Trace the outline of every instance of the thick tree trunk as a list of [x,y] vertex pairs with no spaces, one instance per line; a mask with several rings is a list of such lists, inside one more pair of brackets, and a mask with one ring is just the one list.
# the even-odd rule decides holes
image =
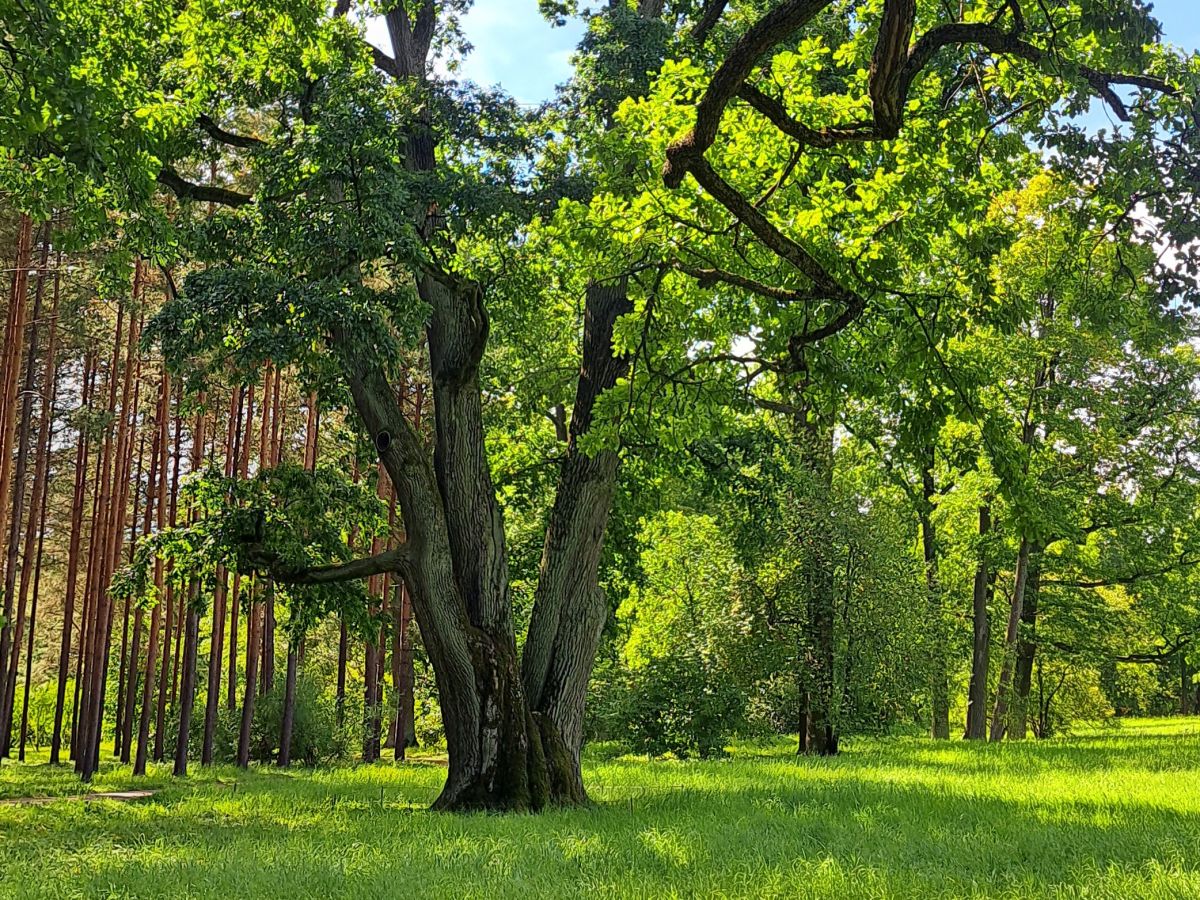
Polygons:
[[980,507],[978,531],[980,543],[974,578],[972,611],[973,631],[973,642],[972,663],[968,694],[967,720],[964,738],[970,740],[982,740],[987,738],[987,704],[990,657],[990,633],[989,602],[991,594],[992,580],[988,557],[984,544],[991,530],[991,520],[990,507],[985,504]]
[[1030,541],[1023,537],[1020,542],[1014,578],[1014,584],[1004,648],[1004,654],[998,684],[989,737],[991,741],[1000,741],[1005,734],[1019,630],[1029,573]]
[[582,361],[566,448],[544,546],[533,613],[522,661],[523,681],[545,751],[551,762],[551,797],[558,803],[583,803],[586,799],[580,768],[586,692],[603,626],[609,613],[609,602],[598,585],[598,570],[615,489],[619,458],[616,451],[604,450],[589,456],[577,444],[592,424],[596,399],[628,371],[629,359],[613,356],[612,343],[615,322],[631,310],[624,278],[614,285],[589,285],[586,296]]

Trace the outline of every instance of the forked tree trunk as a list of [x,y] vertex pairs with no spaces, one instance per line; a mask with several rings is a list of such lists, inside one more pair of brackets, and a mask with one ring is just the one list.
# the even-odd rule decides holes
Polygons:
[[1004,736],[1008,721],[1007,717],[1021,617],[1023,610],[1024,598],[1028,582],[1031,547],[1029,539],[1021,537],[1015,571],[1013,592],[1004,647],[1004,653],[999,678],[989,737],[990,741],[1000,741]]

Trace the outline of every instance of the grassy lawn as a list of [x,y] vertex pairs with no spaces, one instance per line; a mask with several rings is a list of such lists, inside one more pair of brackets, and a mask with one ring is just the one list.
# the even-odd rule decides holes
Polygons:
[[[596,808],[536,816],[448,816],[424,812],[444,778],[437,761],[291,772],[218,768],[175,783],[164,769],[136,782],[126,768],[106,767],[91,790],[158,789],[152,799],[125,803],[63,801],[40,806],[0,805],[0,897],[351,898],[416,897],[1057,897],[1200,898],[1200,719],[1141,720],[1050,742],[984,746],[905,739],[849,741],[846,753],[834,760],[796,759],[787,743],[736,748],[731,759],[709,762],[590,759],[586,775]],[[0,769],[0,798],[82,793],[70,771],[5,762]]]

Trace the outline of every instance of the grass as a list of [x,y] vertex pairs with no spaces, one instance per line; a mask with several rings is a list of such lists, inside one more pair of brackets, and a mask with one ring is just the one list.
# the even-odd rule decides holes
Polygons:
[[[533,816],[452,816],[425,812],[445,774],[436,761],[309,771],[210,769],[177,783],[164,768],[136,782],[126,768],[106,767],[92,785],[96,791],[141,787],[160,791],[153,799],[127,803],[66,801],[40,806],[0,805],[0,897],[351,898],[656,897],[922,897],[1200,898],[1200,719],[1140,720],[1059,740],[992,746],[915,739],[851,740],[846,753],[833,760],[796,759],[785,742],[735,747],[730,759],[708,762],[589,759],[586,775],[595,808]],[[81,794],[69,770],[5,763],[0,769],[0,797]]]

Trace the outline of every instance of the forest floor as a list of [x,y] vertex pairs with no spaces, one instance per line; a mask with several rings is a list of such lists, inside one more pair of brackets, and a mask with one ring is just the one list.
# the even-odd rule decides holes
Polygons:
[[[689,897],[884,898],[979,897],[1200,898],[1200,719],[1135,720],[1061,739],[990,746],[909,738],[851,740],[837,759],[797,759],[786,742],[735,746],[729,759],[699,763],[590,756],[585,773],[595,808],[533,816],[446,815],[426,812],[446,773],[436,761],[288,771],[215,767],[176,783],[166,766],[137,781],[124,766],[105,765],[91,791],[152,790],[155,796],[131,802],[64,800],[40,805],[0,804],[0,897],[336,898]],[[83,794],[70,769],[5,762],[0,767],[0,799]]]

